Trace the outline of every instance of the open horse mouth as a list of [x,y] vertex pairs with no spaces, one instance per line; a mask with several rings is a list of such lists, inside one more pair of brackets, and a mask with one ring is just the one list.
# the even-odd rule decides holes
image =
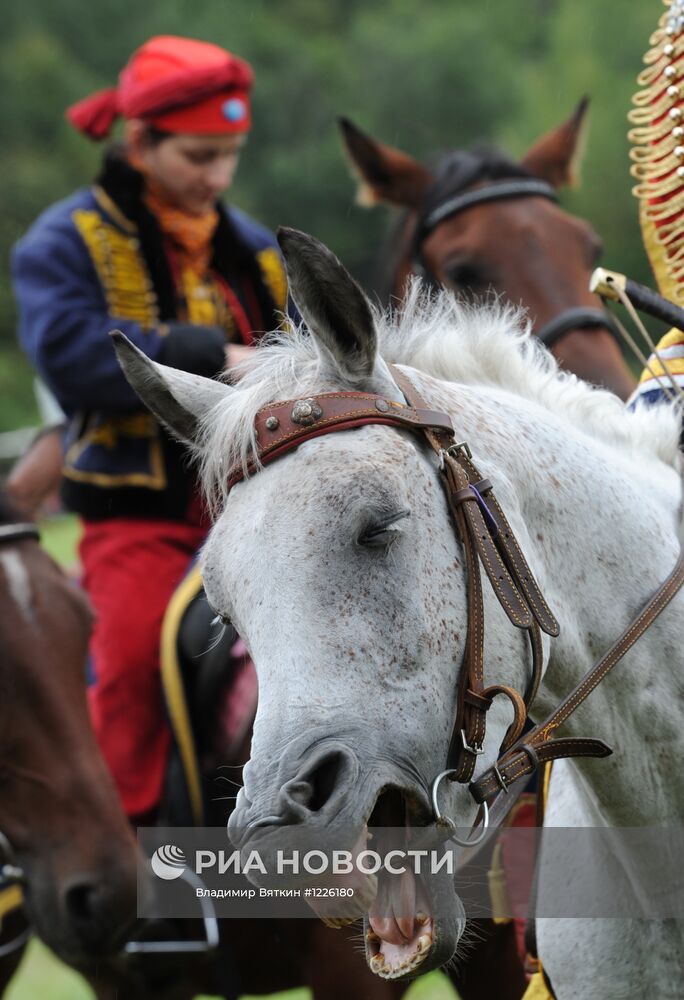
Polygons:
[[444,877],[439,878],[422,869],[416,870],[407,857],[404,861],[397,859],[425,841],[415,835],[424,832],[426,827],[414,825],[415,816],[409,803],[398,789],[387,789],[381,793],[352,851],[355,858],[364,850],[372,849],[374,854],[388,861],[394,855],[395,864],[390,872],[386,863],[377,873],[365,874],[357,870],[347,875],[335,876],[336,888],[354,888],[354,895],[345,911],[338,903],[333,917],[328,900],[309,900],[310,907],[328,926],[339,927],[354,922],[363,915],[365,954],[370,971],[384,979],[401,979],[440,966],[451,958],[460,934],[458,904],[452,885],[444,885]]

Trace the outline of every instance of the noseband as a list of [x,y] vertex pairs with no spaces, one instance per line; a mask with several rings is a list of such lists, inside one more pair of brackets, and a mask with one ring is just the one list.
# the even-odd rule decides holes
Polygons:
[[[433,230],[444,221],[473,206],[496,201],[540,196],[557,204],[558,199],[556,191],[551,185],[539,179],[521,177],[491,182],[473,190],[457,190],[445,196],[434,205],[430,204],[430,191],[428,191],[423,207],[419,212],[416,228],[411,247],[411,254],[415,269],[434,285],[439,285],[424,257],[422,250],[423,243]],[[581,306],[566,309],[535,331],[535,336],[549,349],[568,332],[577,329],[606,328],[619,341],[620,335],[612,316],[603,309]],[[473,183],[472,171],[467,176],[465,183]]]
[[[456,441],[450,416],[429,409],[409,379],[394,367],[391,373],[406,398],[406,405],[373,393],[347,392],[324,393],[309,398],[269,404],[257,413],[254,424],[258,451],[245,465],[236,464],[228,471],[228,489],[308,439],[373,423],[417,432],[437,455],[439,472],[457,535],[465,554],[467,605],[467,632],[462,664],[456,679],[456,712],[445,769],[432,780],[431,791],[436,822],[448,828],[452,839],[471,847],[483,837],[488,819],[488,802],[548,761],[566,757],[606,757],[613,751],[598,739],[557,737],[555,733],[652,623],[684,583],[684,556],[681,552],[674,570],[628,628],[550,715],[522,736],[523,729],[540,683],[543,664],[541,632],[557,637],[560,628],[547,604],[494,493],[493,484],[476,469],[467,443]],[[524,695],[504,684],[484,685],[484,608],[481,580],[481,566],[510,623],[528,633],[533,669]],[[440,812],[437,796],[440,784],[446,779],[467,784],[476,802],[483,807],[483,829],[475,839],[464,843],[455,836],[455,824]],[[473,781],[476,758],[483,753],[487,712],[497,694],[507,696],[514,709],[514,719],[505,736],[497,761]]]
[[36,525],[30,522],[24,522],[5,525],[0,525],[0,546],[4,544],[9,544],[29,539],[36,540],[40,540],[40,534]]

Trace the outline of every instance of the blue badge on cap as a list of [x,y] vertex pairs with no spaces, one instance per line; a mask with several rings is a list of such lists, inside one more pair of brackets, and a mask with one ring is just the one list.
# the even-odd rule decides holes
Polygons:
[[238,98],[230,98],[223,103],[222,108],[222,114],[229,122],[238,122],[246,117],[246,107],[244,101]]

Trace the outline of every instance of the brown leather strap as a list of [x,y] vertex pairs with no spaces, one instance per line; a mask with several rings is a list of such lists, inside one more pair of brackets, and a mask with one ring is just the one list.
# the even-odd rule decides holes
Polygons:
[[585,756],[602,757],[610,755],[613,751],[600,740],[576,738],[554,738],[553,734],[588,696],[651,625],[684,584],[684,550],[682,550],[673,571],[644,607],[640,613],[603,656],[544,722],[538,725],[498,760],[496,765],[485,772],[470,788],[477,802],[481,802],[499,790],[508,788],[511,784],[534,771],[538,763],[565,757]]
[[38,527],[32,522],[19,522],[0,526],[0,544],[11,544],[28,539],[40,541],[40,533]]
[[443,459],[448,498],[453,513],[462,505],[465,520],[475,548],[500,603],[513,625],[519,628],[529,628],[532,622],[530,610],[518,590],[492,539],[489,528],[485,522],[479,503],[477,491],[473,490],[463,469],[454,459],[447,455]]
[[559,634],[559,624],[549,608],[503,511],[495,495],[490,480],[484,480],[467,454],[461,453],[460,461],[472,481],[476,483],[479,493],[485,497],[491,514],[496,522],[498,530],[495,539],[509,568],[517,583],[521,588],[531,611],[542,630],[547,634],[554,637]]
[[450,416],[430,409],[406,406],[376,394],[353,392],[324,393],[313,397],[285,401],[268,405],[258,412],[255,419],[258,461],[253,457],[248,460],[246,469],[239,464],[233,466],[227,474],[229,488],[256,470],[260,464],[265,465],[304,441],[321,435],[369,424],[385,424],[420,431],[428,429],[437,431],[448,438],[454,436]]
[[[477,756],[481,751],[486,729],[486,713],[494,696],[502,694],[508,697],[514,707],[514,719],[501,746],[505,751],[521,734],[526,718],[526,702],[514,689],[504,685],[484,686],[484,614],[478,556],[501,605],[514,625],[529,631],[533,669],[526,695],[532,699],[538,687],[542,670],[542,650],[537,621],[541,619],[546,627],[557,631],[558,627],[545,602],[509,525],[497,502],[495,516],[490,508],[494,496],[491,482],[481,476],[464,450],[466,445],[452,445],[438,430],[428,429],[424,435],[439,458],[448,501],[464,548],[466,567],[468,622],[465,651],[459,675],[455,721],[447,758],[452,780],[466,783],[472,778]],[[391,368],[392,373],[410,405],[424,407],[425,403],[415,386],[397,368]],[[530,596],[537,606],[534,615],[530,605]]]

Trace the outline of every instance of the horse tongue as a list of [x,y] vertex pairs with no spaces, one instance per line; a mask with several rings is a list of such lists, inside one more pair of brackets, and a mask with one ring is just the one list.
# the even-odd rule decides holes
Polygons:
[[414,934],[416,905],[416,883],[413,873],[407,869],[399,878],[398,886],[393,881],[392,891],[393,908],[397,924],[401,933],[406,940],[411,940]]
[[397,945],[404,945],[414,936],[415,920],[415,907],[416,889],[414,876],[411,871],[407,871],[398,876],[385,876],[381,878],[377,896],[369,913],[369,923],[373,931],[384,941]]

